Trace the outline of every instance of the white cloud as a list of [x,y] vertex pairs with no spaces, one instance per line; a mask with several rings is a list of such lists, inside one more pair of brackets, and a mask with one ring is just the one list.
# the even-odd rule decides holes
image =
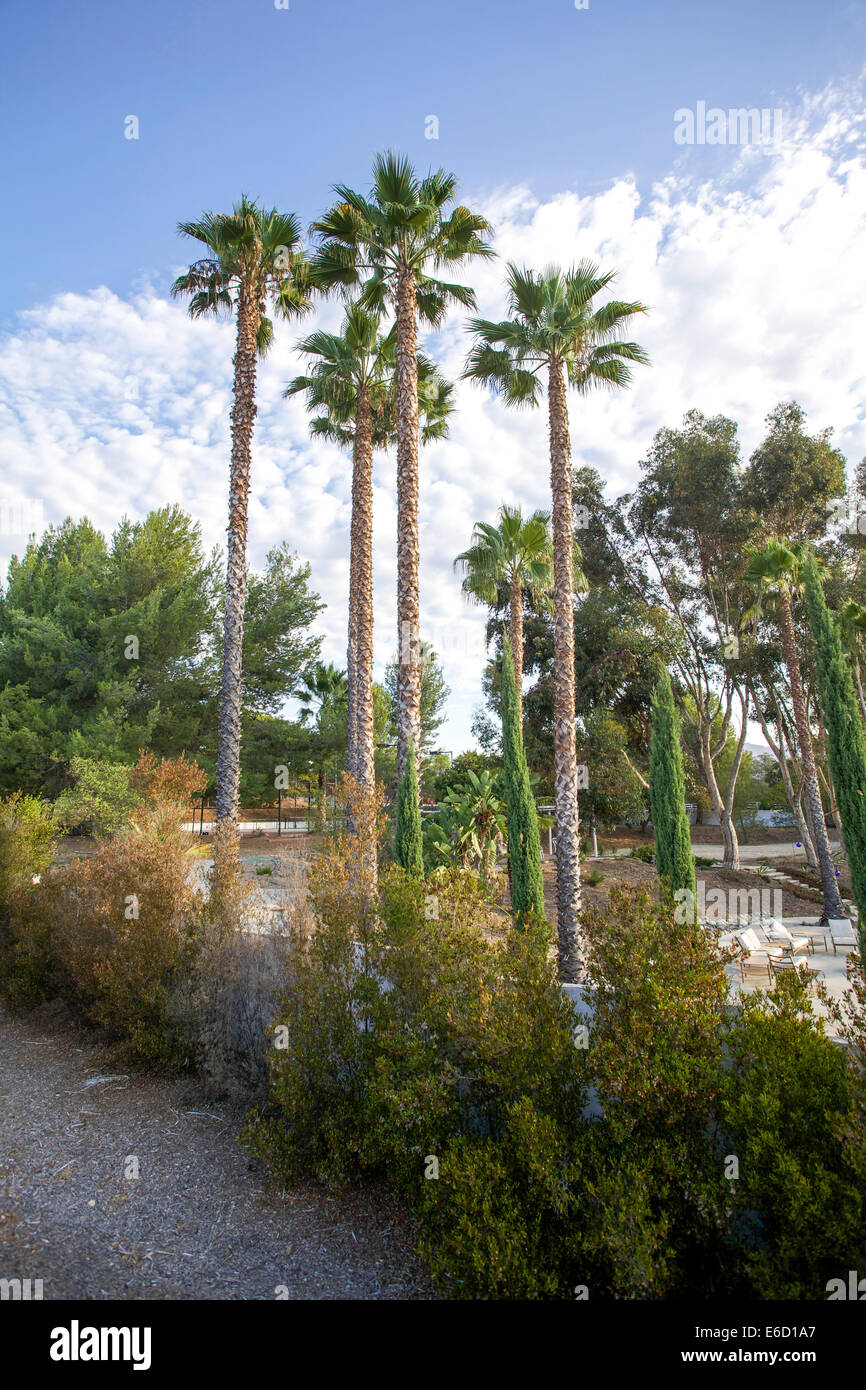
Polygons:
[[[542,203],[524,186],[501,190],[487,203],[501,259],[472,269],[481,316],[502,315],[504,262],[570,264],[587,255],[619,270],[616,295],[644,300],[652,309],[636,334],[652,355],[653,368],[638,370],[631,391],[571,402],[573,458],[597,466],[615,490],[629,488],[657,427],[677,423],[688,408],[726,412],[739,421],[744,455],[758,443],[765,415],[781,399],[795,397],[806,407],[812,428],[834,427],[836,441],[853,463],[866,453],[862,335],[862,257],[866,204],[861,83],[804,97],[797,112],[785,112],[786,141],[774,152],[712,151],[713,179],[706,179],[705,151],[672,147],[671,174],[643,196],[631,174],[590,196],[567,190]],[[152,507],[176,500],[200,520],[207,545],[224,541],[233,329],[229,323],[193,322],[166,295],[147,286],[126,302],[103,286],[83,295],[66,294],[24,313],[0,343],[0,453],[3,499],[42,497],[47,522],[84,514],[108,531],[124,511],[138,517]],[[453,695],[442,743],[456,751],[470,742],[471,709],[480,697],[484,615],[464,602],[452,564],[477,519],[493,519],[502,500],[543,507],[549,499],[545,412],[512,413],[477,389],[461,383],[450,440],[432,445],[422,456],[422,609],[429,634],[441,650]],[[304,328],[279,329],[274,352],[261,369],[250,517],[250,558],[259,564],[268,548],[284,537],[312,564],[314,583],[325,599],[326,657],[344,660],[350,481],[348,460],[334,447],[309,441],[303,405],[281,399],[281,387],[302,365],[290,346]],[[376,458],[376,619],[379,674],[395,647],[395,507],[393,458]],[[468,341],[456,316],[425,344],[453,376],[461,367]],[[0,536],[0,564],[23,545],[22,538]],[[336,328],[341,311],[329,302],[318,317]]]

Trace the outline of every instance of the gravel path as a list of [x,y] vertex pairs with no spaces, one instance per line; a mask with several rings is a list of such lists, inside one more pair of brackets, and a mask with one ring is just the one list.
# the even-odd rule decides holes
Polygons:
[[0,1013],[0,1278],[43,1279],[45,1299],[425,1299],[434,1296],[413,1248],[411,1226],[388,1196],[377,1190],[351,1191],[336,1197],[306,1186],[281,1193],[269,1184],[263,1168],[244,1154],[235,1141],[243,1115],[207,1100],[194,1082],[162,1080],[138,1074],[123,1076],[87,1038],[58,1025],[12,1020]]

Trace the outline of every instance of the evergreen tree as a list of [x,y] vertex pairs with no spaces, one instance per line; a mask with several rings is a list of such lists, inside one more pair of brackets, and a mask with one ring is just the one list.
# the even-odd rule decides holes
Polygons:
[[523,744],[513,656],[509,638],[505,637],[503,644],[502,677],[502,732],[507,810],[506,822],[511,884],[512,910],[517,924],[521,925],[528,914],[534,914],[543,920],[545,915],[538,821]]
[[695,872],[688,819],[685,807],[685,788],[680,733],[680,719],[675,706],[670,680],[667,671],[662,671],[652,705],[652,733],[649,772],[651,813],[655,836],[656,862],[659,877],[671,893],[688,889],[695,898],[696,891]]
[[866,959],[866,743],[851,671],[844,655],[838,626],[828,610],[814,557],[809,555],[803,567],[804,589],[809,623],[815,646],[816,668],[821,707],[826,728],[830,768],[841,813],[843,838],[851,872],[852,888],[860,916],[861,955]]
[[419,798],[419,790],[415,766],[413,744],[409,744],[406,766],[398,787],[396,810],[395,857],[397,864],[409,872],[418,875],[423,873],[422,829]]

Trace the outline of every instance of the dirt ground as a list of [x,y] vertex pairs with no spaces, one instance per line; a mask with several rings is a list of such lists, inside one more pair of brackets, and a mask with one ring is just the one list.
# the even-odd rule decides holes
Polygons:
[[[738,831],[739,844],[765,844],[792,843],[796,841],[797,835],[793,828],[783,828],[760,826],[750,830]],[[599,834],[599,843],[603,842],[605,846],[615,846],[620,848],[632,845],[651,845],[653,836],[648,829],[641,830],[636,828],[617,827],[614,831]],[[693,825],[691,829],[691,839],[693,847],[710,844],[719,845],[722,841],[722,834],[719,825]]]
[[[656,890],[658,881],[655,867],[636,859],[621,857],[593,861],[583,867],[584,876],[582,887],[584,903],[601,907],[607,903],[614,884]],[[776,889],[780,887],[775,881],[765,878],[754,872],[717,869],[704,869],[699,867],[696,872],[699,879],[703,881],[708,895],[712,890],[720,889],[727,893],[732,889]],[[782,892],[782,916],[815,916],[819,910],[812,899],[797,894],[784,885]],[[555,863],[547,857],[543,864],[546,905],[551,922],[556,922],[555,901]],[[586,878],[594,869],[605,876],[597,886],[592,886]]]
[[348,1189],[335,1196],[306,1185],[279,1192],[236,1142],[243,1115],[209,1099],[197,1083],[123,1073],[101,1047],[54,1016],[15,1021],[0,1013],[0,1278],[43,1279],[45,1299],[308,1299],[415,1300],[435,1297],[414,1247],[414,1229],[395,1201],[379,1188]]

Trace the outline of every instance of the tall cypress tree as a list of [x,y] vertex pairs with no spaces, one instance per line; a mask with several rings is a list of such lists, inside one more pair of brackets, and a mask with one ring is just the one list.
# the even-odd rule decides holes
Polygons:
[[523,743],[520,713],[511,644],[505,636],[502,657],[502,729],[507,808],[506,821],[511,882],[512,911],[517,925],[521,925],[528,915],[533,914],[543,921],[545,914],[538,820]]
[[396,809],[395,854],[396,863],[411,873],[423,875],[423,858],[422,829],[419,798],[419,791],[414,758],[414,750],[410,742],[405,768],[398,789]]
[[830,768],[842,820],[842,832],[851,874],[853,894],[858,907],[861,955],[866,961],[866,743],[851,671],[844,654],[839,629],[827,606],[814,557],[809,555],[802,570],[807,612],[815,649],[816,669],[821,707],[827,732]]
[[675,706],[670,680],[666,670],[661,673],[652,704],[652,732],[649,771],[651,813],[655,837],[656,861],[659,877],[672,893],[687,889],[696,896],[695,868],[691,845],[689,822],[685,806],[685,788],[680,733],[680,718]]

